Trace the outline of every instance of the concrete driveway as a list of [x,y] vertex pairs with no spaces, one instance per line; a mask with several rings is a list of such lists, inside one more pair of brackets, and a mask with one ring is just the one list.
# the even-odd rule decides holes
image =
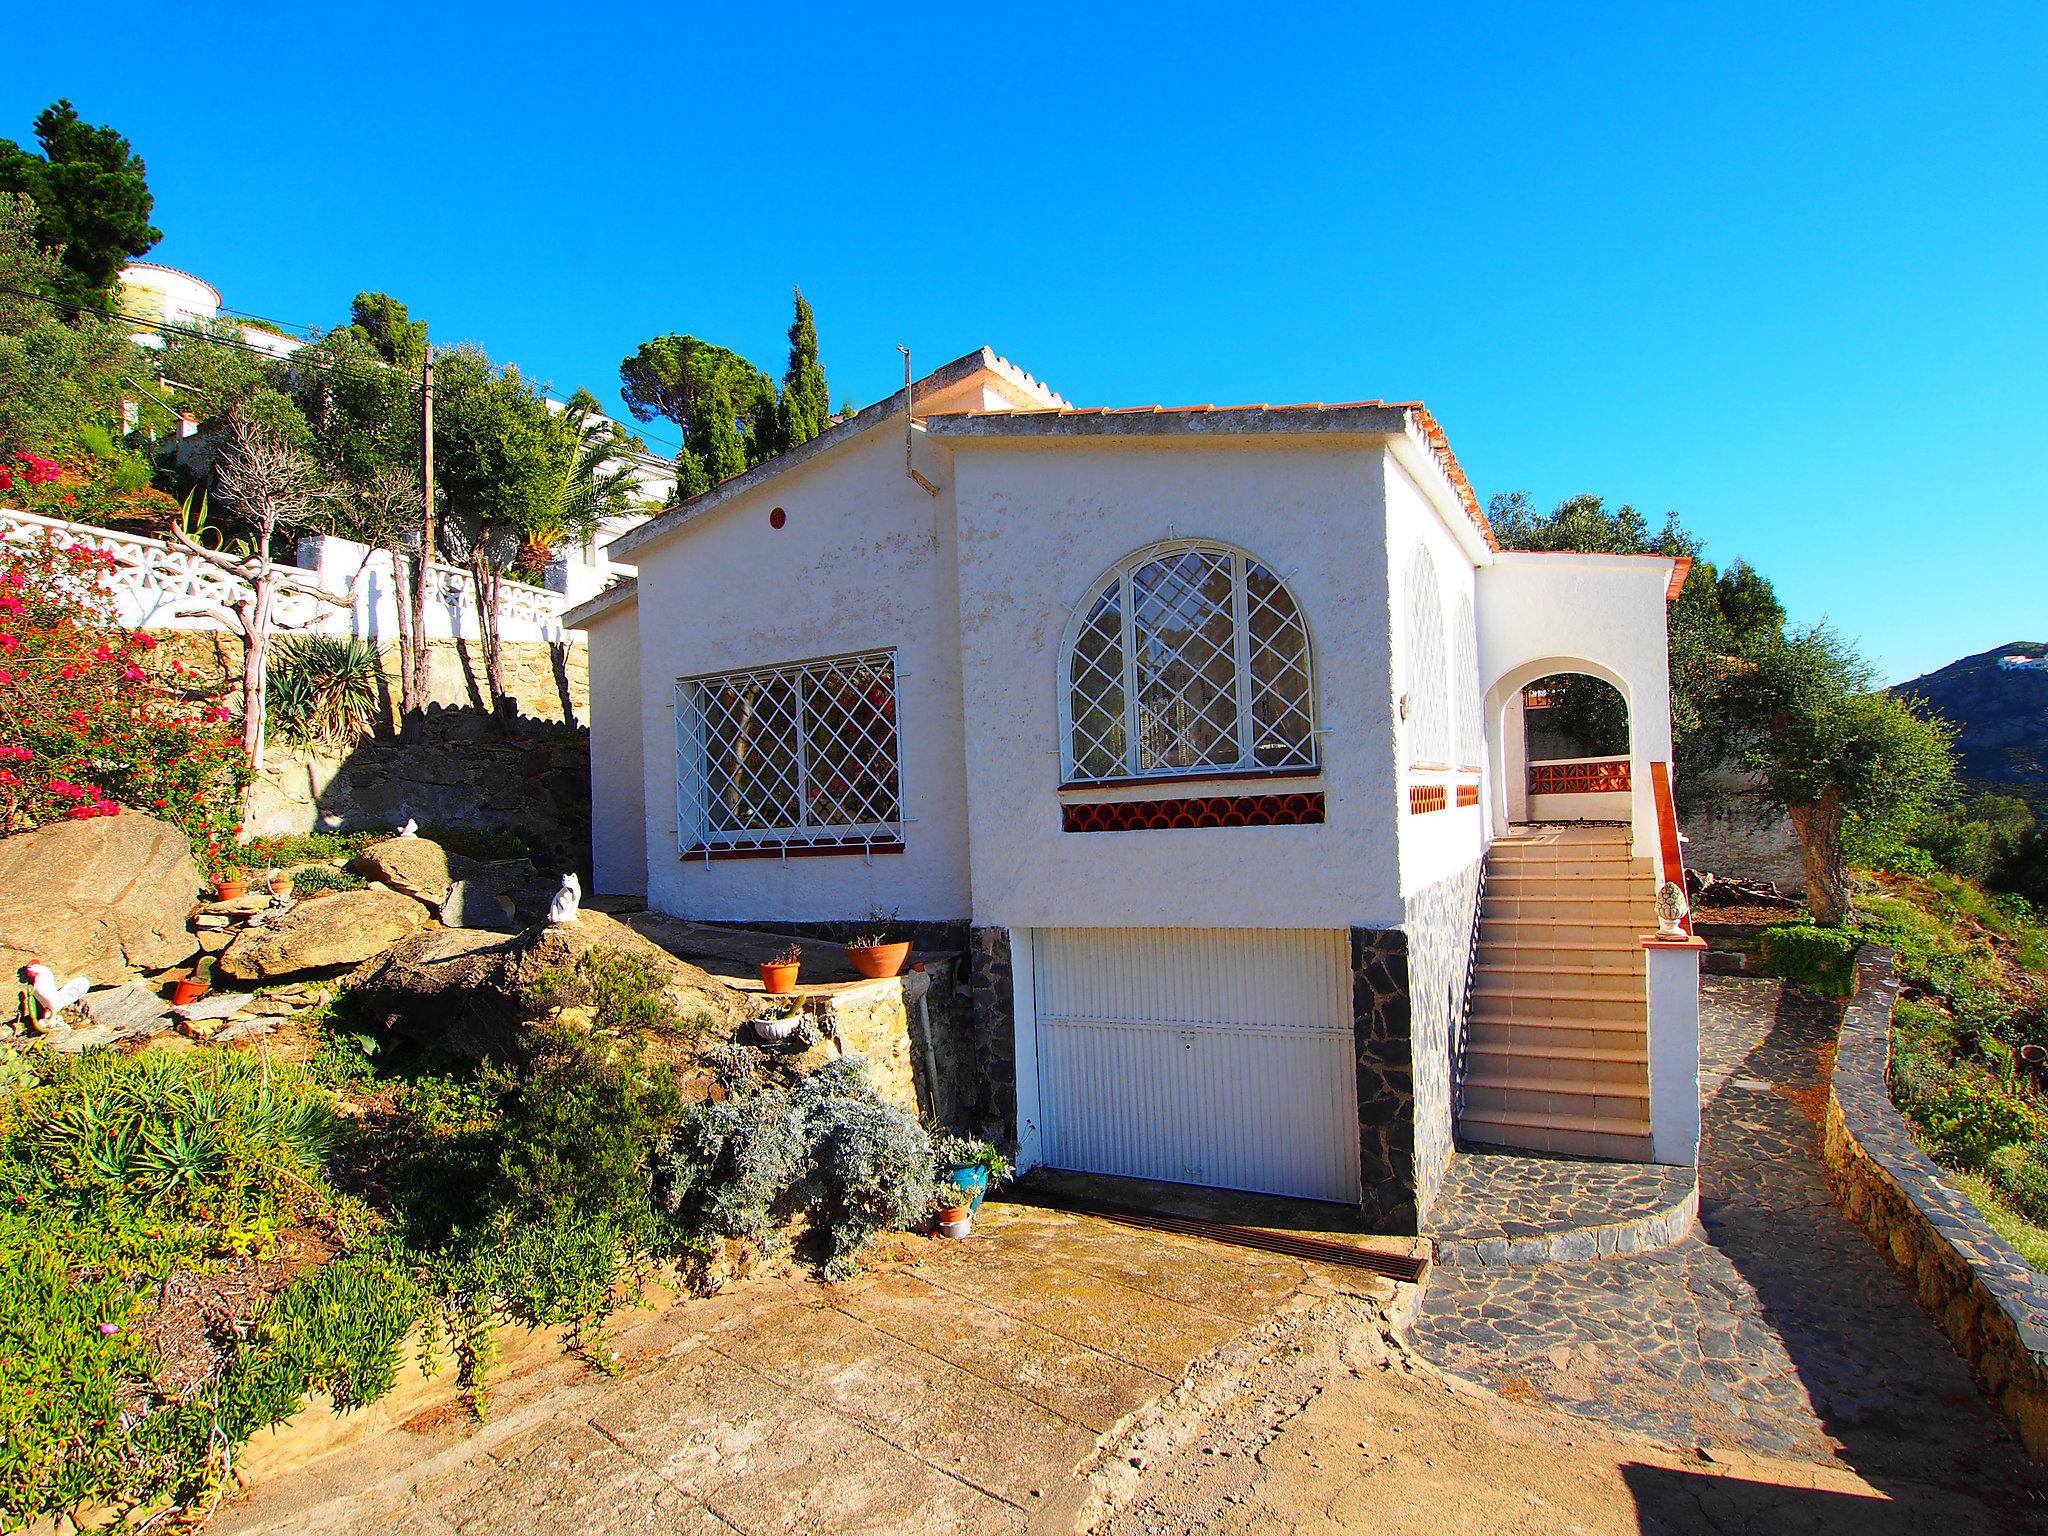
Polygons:
[[1179,1385],[1191,1365],[1234,1340],[1256,1340],[1320,1298],[1343,1295],[1351,1306],[1391,1300],[1395,1288],[1370,1275],[1056,1212],[990,1202],[971,1241],[900,1240],[901,1261],[836,1287],[783,1279],[752,1282],[721,1298],[683,1304],[618,1334],[619,1367],[610,1377],[559,1358],[495,1388],[492,1420],[481,1427],[452,1414],[426,1415],[256,1486],[223,1509],[213,1528],[225,1533],[520,1533],[739,1532],[980,1532],[1070,1529],[1089,1492],[1082,1472],[1104,1438]]

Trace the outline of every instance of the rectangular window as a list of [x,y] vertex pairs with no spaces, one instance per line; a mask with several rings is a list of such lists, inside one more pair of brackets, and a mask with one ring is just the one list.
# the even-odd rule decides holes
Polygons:
[[901,847],[902,832],[895,652],[883,651],[682,680],[677,693],[678,806],[681,851],[708,855]]

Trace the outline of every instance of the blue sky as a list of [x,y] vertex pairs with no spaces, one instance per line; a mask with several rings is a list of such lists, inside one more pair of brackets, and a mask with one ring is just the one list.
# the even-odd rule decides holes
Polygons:
[[235,307],[290,322],[335,324],[359,288],[397,293],[446,341],[472,339],[564,392],[583,383],[616,408],[616,364],[645,336],[675,329],[736,347],[779,375],[792,283],[815,304],[834,395],[867,404],[900,383],[899,341],[930,366],[987,342],[1082,405],[1423,397],[1441,418],[1481,497],[1521,488],[1545,505],[1580,490],[1683,516],[1719,561],[1744,556],[1772,576],[1798,620],[1830,619],[1894,681],[2008,640],[2048,638],[2048,93],[2048,15],[2038,7],[1359,7],[1341,24],[1287,7],[874,7],[573,10],[508,2],[490,9],[202,7],[181,38],[126,27],[119,46],[87,46],[52,7],[13,21],[0,134],[26,141],[35,111],[60,94],[129,135],[149,164],[165,261],[209,277]]

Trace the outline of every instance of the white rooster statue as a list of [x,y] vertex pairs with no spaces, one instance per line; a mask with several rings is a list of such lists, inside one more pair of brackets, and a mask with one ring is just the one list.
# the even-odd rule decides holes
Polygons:
[[38,962],[27,967],[33,995],[41,1011],[40,1026],[46,1030],[60,1024],[66,1011],[85,997],[90,988],[90,978],[81,975],[60,986],[53,971]]
[[396,836],[400,838],[415,838],[418,834],[418,824],[416,819],[410,818],[398,829]]
[[548,914],[549,926],[563,926],[575,923],[578,919],[581,896],[580,878],[572,872],[564,875],[561,887],[551,902]]

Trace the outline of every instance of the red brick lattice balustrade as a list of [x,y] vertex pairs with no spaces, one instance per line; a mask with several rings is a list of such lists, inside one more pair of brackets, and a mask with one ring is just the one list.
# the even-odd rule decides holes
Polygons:
[[1256,796],[1219,796],[1069,804],[1062,806],[1062,830],[1066,832],[1109,832],[1138,830],[1322,824],[1325,816],[1324,794],[1315,792]]
[[1447,786],[1440,784],[1420,784],[1411,786],[1409,793],[1411,814],[1422,814],[1447,809],[1449,802],[1449,792]]
[[1626,792],[1631,789],[1630,765],[1626,758],[1609,760],[1574,762],[1530,763],[1528,770],[1528,793],[1533,794],[1556,794]]

